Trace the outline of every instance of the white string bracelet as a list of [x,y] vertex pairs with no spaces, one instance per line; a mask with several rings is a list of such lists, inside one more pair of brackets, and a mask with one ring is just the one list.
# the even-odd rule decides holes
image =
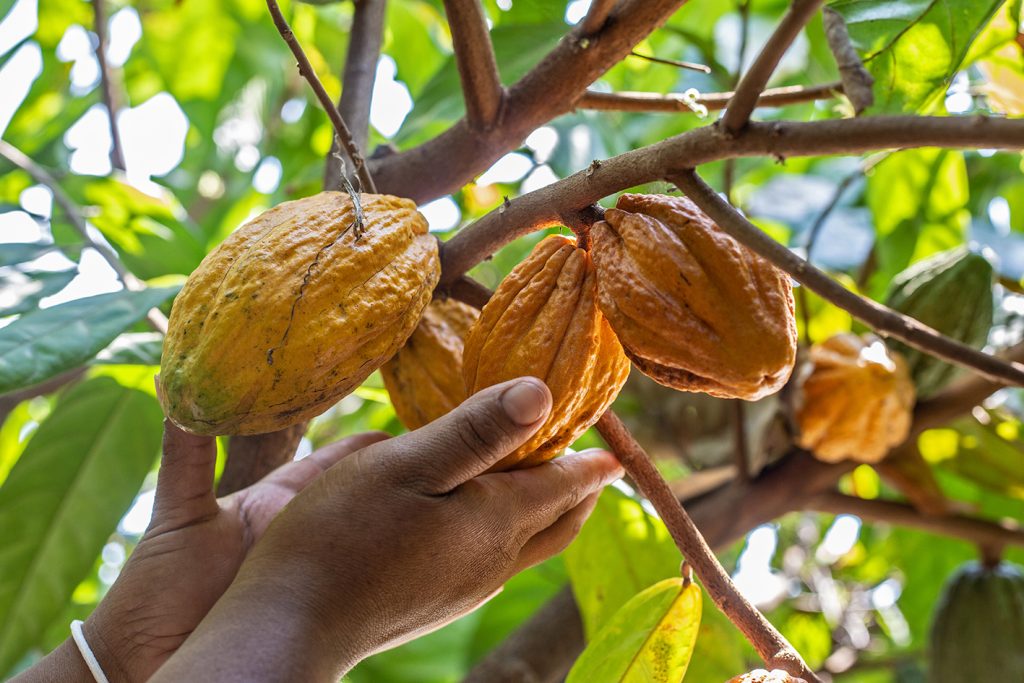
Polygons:
[[72,637],[81,655],[93,677],[96,683],[110,683],[107,677],[104,673],[96,657],[87,642],[83,632],[83,620],[73,620],[70,625]]

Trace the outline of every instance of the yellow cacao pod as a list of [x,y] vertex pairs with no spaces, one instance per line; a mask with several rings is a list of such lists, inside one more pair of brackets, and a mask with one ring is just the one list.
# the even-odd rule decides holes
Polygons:
[[532,438],[493,468],[499,470],[530,466],[551,459],[578,438],[611,405],[628,376],[629,363],[616,336],[598,308],[594,266],[589,252],[577,246],[576,241],[559,235],[547,237],[502,281],[469,333],[465,346],[463,371],[468,394],[519,376],[534,376],[544,381],[552,391],[553,405],[549,418]]
[[797,339],[791,283],[784,273],[734,240],[687,198],[658,195],[624,194],[592,229],[593,255],[598,274],[599,304],[629,356],[639,369],[660,383],[680,390],[703,392],[719,397],[754,400],[778,391],[789,378],[795,362]]
[[861,337],[845,332],[811,347],[809,372],[802,383],[796,420],[799,429],[798,444],[825,462],[835,462],[846,459],[869,463],[881,461],[890,449],[904,441],[909,433],[915,396],[915,390],[904,360],[899,354],[888,349],[880,339],[870,334]]
[[190,277],[174,302],[164,345],[161,368],[162,401],[167,417],[186,430],[202,434],[252,434],[274,431],[318,415],[355,388],[399,348],[413,330],[440,274],[437,245],[412,201],[387,195],[360,195],[366,224],[358,237],[354,228],[355,212],[351,198],[345,193],[328,192],[275,206],[241,227],[206,257]]
[[462,367],[464,341],[469,329],[479,316],[477,309],[452,299],[434,301],[428,306],[413,333],[396,355],[381,367],[381,374],[398,418],[410,430],[418,429],[455,408],[466,398]]
[[726,683],[807,683],[803,678],[794,677],[782,670],[776,669],[770,671],[763,669],[757,669],[731,679]]

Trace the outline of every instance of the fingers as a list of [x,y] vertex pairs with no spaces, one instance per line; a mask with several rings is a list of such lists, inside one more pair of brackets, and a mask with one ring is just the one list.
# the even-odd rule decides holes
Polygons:
[[596,492],[586,496],[583,500],[560,517],[550,526],[533,536],[521,549],[514,569],[515,573],[525,570],[559,553],[567,547],[577,535],[597,503],[600,493]]
[[537,378],[526,377],[499,384],[480,391],[447,415],[412,433],[395,439],[392,443],[403,448],[409,455],[403,457],[408,465],[421,471],[432,489],[428,493],[437,494],[449,492],[460,484],[484,472],[525,442],[541,425],[551,410],[551,396],[547,387]]
[[389,439],[390,435],[384,432],[375,431],[353,435],[322,447],[305,458],[283,465],[264,477],[261,483],[281,486],[297,493],[304,488],[318,476],[345,457],[372,444]]
[[218,509],[213,487],[214,471],[217,451],[215,438],[190,434],[180,429],[169,420],[164,421],[163,451],[156,489],[152,527],[163,525],[179,526],[188,522],[214,514]]
[[512,509],[509,514],[522,521],[525,533],[531,535],[556,523],[564,514],[580,505],[583,501],[623,475],[623,470],[615,456],[605,450],[594,449],[577,453],[569,454],[532,468],[486,475],[481,479],[504,478],[503,485],[499,490],[508,491]]

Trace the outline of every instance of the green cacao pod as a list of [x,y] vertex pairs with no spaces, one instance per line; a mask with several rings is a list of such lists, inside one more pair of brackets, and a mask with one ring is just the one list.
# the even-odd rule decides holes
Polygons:
[[[986,342],[993,320],[993,267],[984,257],[961,247],[940,253],[914,264],[894,278],[886,302],[889,307],[914,318],[944,334],[975,348],[981,348]],[[894,341],[892,348],[905,356],[920,398],[927,398],[949,383],[958,371],[954,366],[915,349]]]
[[977,563],[970,563],[960,568],[947,582],[933,618],[929,647],[929,683],[967,683],[1024,681],[1024,576],[1018,567],[1003,562],[993,568],[987,568]]

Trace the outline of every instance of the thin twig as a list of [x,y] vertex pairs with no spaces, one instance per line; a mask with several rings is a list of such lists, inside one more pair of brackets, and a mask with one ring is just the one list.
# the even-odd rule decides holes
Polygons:
[[701,73],[710,74],[712,69],[709,66],[702,64],[664,58],[639,53],[633,50],[629,56],[651,62],[683,69],[696,71]]
[[444,0],[466,108],[466,119],[471,129],[488,130],[497,123],[504,97],[504,92],[483,8],[479,0]]
[[761,94],[785,53],[824,0],[795,0],[737,87],[736,93],[720,122],[721,128],[728,133],[734,135],[746,126]]
[[739,591],[712,551],[696,526],[646,453],[615,414],[608,410],[598,422],[596,428],[641,492],[657,510],[686,561],[690,564],[717,606],[740,630],[770,668],[779,668],[808,681],[820,681],[784,637]]
[[828,45],[836,61],[845,92],[858,115],[871,106],[874,102],[873,86],[874,79],[864,66],[852,43],[846,24],[841,15],[830,7],[824,7],[823,12],[823,23]]
[[808,509],[835,514],[853,514],[866,520],[891,523],[923,530],[928,532],[983,544],[1024,546],[1024,531],[1018,525],[1001,524],[980,519],[958,515],[927,515],[906,504],[876,499],[872,500],[846,495],[834,491],[819,494],[808,499],[806,505]]
[[[105,243],[94,240],[89,234],[88,227],[80,209],[64,191],[55,178],[47,171],[22,152],[6,141],[0,140],[0,156],[27,173],[38,183],[47,187],[53,195],[54,200],[60,207],[71,226],[83,241],[86,246],[93,249],[106,261],[125,288],[131,290],[143,290],[146,286],[126,268],[114,250]],[[167,333],[167,318],[155,307],[147,315],[147,322],[158,332]]]
[[117,122],[119,108],[115,94],[113,77],[107,59],[106,15],[104,5],[105,0],[92,0],[94,19],[94,31],[97,37],[96,55],[100,71],[100,84],[103,100],[108,113],[109,126],[112,143],[110,157],[112,168],[122,171],[126,169],[122,143]]
[[668,175],[666,179],[674,183],[713,220],[725,231],[754,252],[771,262],[824,299],[845,310],[883,335],[894,337],[917,349],[1001,383],[1020,386],[1024,385],[1024,364],[1006,362],[996,357],[977,350],[942,334],[916,320],[851,292],[757,228],[725,201],[694,172],[690,171]]
[[[342,119],[350,126],[354,143],[359,150],[366,150],[369,137],[369,117],[377,67],[382,45],[387,0],[358,0],[354,5],[353,16],[343,73],[342,91],[337,107]],[[337,137],[334,138],[325,167],[324,188],[328,190],[339,190],[343,185],[341,181],[342,165],[338,163],[335,155],[339,153],[340,147]]]
[[618,0],[593,0],[587,14],[581,23],[581,33],[585,36],[591,36],[597,33],[603,28],[616,5]]
[[[606,93],[587,90],[575,104],[576,109],[634,112],[658,112],[669,113],[692,112],[695,105],[703,106],[709,111],[716,111],[726,108],[734,92],[699,94],[692,97],[679,93],[664,94],[637,92]],[[832,98],[843,91],[839,82],[815,86],[789,86],[765,90],[757,101],[757,107],[776,107],[805,102]]]
[[376,193],[376,188],[359,148],[354,141],[352,134],[334,103],[330,99],[288,23],[284,17],[276,0],[265,0],[276,28],[296,58],[300,74],[306,79],[330,120],[341,143],[353,164],[363,192]]

